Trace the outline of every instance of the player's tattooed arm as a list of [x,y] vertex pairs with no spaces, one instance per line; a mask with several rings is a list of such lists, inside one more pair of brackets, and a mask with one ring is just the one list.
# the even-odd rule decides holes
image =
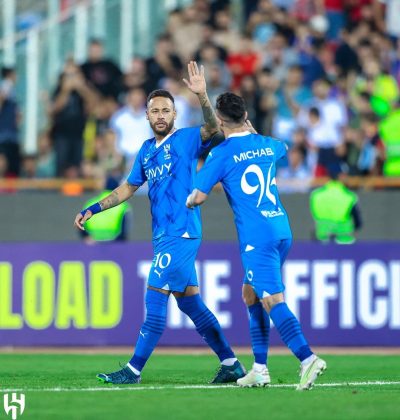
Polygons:
[[[93,206],[100,206],[101,210],[96,211],[103,211],[116,206],[130,198],[139,187],[139,186],[132,185],[126,182],[114,190],[106,197],[98,203]],[[82,212],[80,212],[76,215],[74,223],[75,227],[81,230],[84,230],[84,223],[92,217],[93,213],[91,209],[92,206]]]
[[130,198],[139,187],[134,185],[132,185],[127,182],[125,182],[110,193],[109,195],[99,202],[102,211],[116,206]]
[[189,82],[187,79],[183,79],[184,82],[189,89],[198,96],[202,110],[205,123],[201,128],[201,136],[203,141],[209,140],[214,135],[218,132],[218,122],[213,108],[206,91],[206,83],[204,73],[204,66],[200,66],[200,70],[195,60],[188,63],[188,68]]
[[207,141],[219,131],[218,124],[215,112],[209,99],[207,93],[202,94],[198,96],[201,106],[205,123],[201,128],[201,133],[202,141]]

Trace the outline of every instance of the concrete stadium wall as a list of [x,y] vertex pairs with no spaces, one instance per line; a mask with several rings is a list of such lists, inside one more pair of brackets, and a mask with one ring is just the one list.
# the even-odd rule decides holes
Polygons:
[[[0,241],[79,241],[79,237],[73,226],[74,217],[85,201],[92,197],[92,193],[77,197],[66,197],[57,193],[35,193],[25,192],[13,195],[0,195]],[[400,191],[379,191],[375,192],[359,192],[359,200],[364,223],[363,229],[359,234],[359,240],[400,240],[400,223],[398,222],[400,213]],[[203,225],[204,239],[212,241],[219,240],[236,240],[236,235],[232,215],[224,194],[214,193],[203,208]],[[313,224],[309,211],[307,194],[282,195],[282,200],[289,214],[294,235],[296,240],[310,240]],[[133,220],[129,236],[130,240],[147,241],[151,239],[151,221],[149,215],[149,204],[146,196],[136,196],[131,202],[133,213]]]

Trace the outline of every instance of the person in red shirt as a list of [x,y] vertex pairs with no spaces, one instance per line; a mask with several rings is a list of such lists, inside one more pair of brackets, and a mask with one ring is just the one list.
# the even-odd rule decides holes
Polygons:
[[245,35],[242,39],[240,45],[239,50],[236,52],[230,53],[227,58],[227,64],[233,75],[232,84],[231,89],[235,90],[239,88],[243,77],[246,76],[255,74],[260,64],[260,56],[255,50],[253,41],[250,36]]

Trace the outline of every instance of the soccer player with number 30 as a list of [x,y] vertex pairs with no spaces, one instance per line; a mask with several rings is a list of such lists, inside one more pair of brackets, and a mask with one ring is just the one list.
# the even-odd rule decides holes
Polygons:
[[128,200],[141,185],[148,181],[152,218],[154,257],[148,280],[145,302],[146,308],[146,317],[140,331],[133,356],[124,368],[118,371],[106,374],[102,373],[96,376],[102,382],[116,384],[133,384],[141,382],[141,372],[163,332],[165,327],[169,294],[173,294],[181,311],[188,315],[195,325],[197,331],[218,356],[221,362],[220,368],[211,383],[234,382],[245,375],[244,369],[235,356],[226,339],[216,318],[206,306],[200,297],[195,267],[195,260],[201,240],[201,222],[199,209],[193,210],[184,207],[185,199],[193,188],[193,182],[196,171],[198,157],[210,139],[218,130],[216,117],[207,95],[203,66],[199,69],[195,62],[190,62],[188,66],[189,80],[183,80],[191,91],[197,95],[202,108],[205,124],[200,127],[175,129],[174,124],[176,113],[173,96],[166,90],[155,90],[147,98],[147,117],[155,136],[142,145],[127,181],[102,200],[79,213],[75,219],[75,226],[80,229],[84,229],[84,223],[97,213],[108,209]]

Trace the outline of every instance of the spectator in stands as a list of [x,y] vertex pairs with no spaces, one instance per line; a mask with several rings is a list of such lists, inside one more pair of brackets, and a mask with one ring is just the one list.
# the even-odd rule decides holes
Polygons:
[[147,96],[151,91],[152,83],[149,79],[149,77],[146,71],[146,63],[144,59],[140,57],[134,57],[132,60],[130,69],[124,76],[124,93],[128,92],[131,88],[140,88],[144,89]]
[[242,78],[246,76],[252,76],[258,69],[260,65],[260,54],[256,50],[252,38],[246,35],[242,37],[238,50],[229,54],[227,58],[227,64],[233,76],[232,80],[232,84],[231,88],[234,90],[239,88],[241,83]]
[[215,32],[213,27],[209,24],[204,24],[202,30],[201,41],[195,54],[194,55],[194,61],[199,62],[203,60],[200,56],[200,52],[205,46],[210,45],[214,46],[217,50],[217,56],[220,61],[225,62],[228,54],[226,49],[219,45],[214,42],[214,36]]
[[375,59],[371,59],[363,64],[362,69],[362,74],[356,79],[355,89],[360,92],[366,92],[370,95],[371,101],[371,107],[374,112],[382,117],[386,115],[399,99],[399,88],[395,79],[390,75],[384,73],[379,62]]
[[130,171],[136,156],[144,141],[149,138],[153,137],[153,133],[148,123],[146,115],[146,95],[142,88],[134,88],[127,93],[125,106],[120,109],[113,114],[110,121],[110,127],[116,136],[116,147],[119,153],[124,157],[126,164],[126,170]]
[[22,157],[21,172],[20,176],[23,178],[31,179],[36,177],[36,173],[37,169],[36,164],[37,160],[37,156],[34,154],[28,154]]
[[104,49],[103,42],[98,39],[92,39],[89,44],[88,59],[81,67],[83,74],[88,82],[97,89],[100,94],[105,97],[109,97],[110,96],[117,99],[122,90],[123,83],[121,70],[112,60],[104,57]]
[[391,59],[390,72],[392,75],[396,80],[399,86],[400,86],[400,38],[398,38],[395,43],[396,46],[394,50],[391,51]]
[[289,166],[278,169],[278,179],[285,181],[295,180],[299,182],[285,183],[286,182],[279,183],[279,190],[286,193],[295,192],[304,192],[308,190],[312,175],[311,171],[308,169],[305,158],[306,156],[306,148],[296,145],[288,150],[288,158]]
[[149,85],[150,92],[160,87],[160,82],[163,78],[168,77],[179,79],[183,68],[182,62],[178,55],[174,50],[170,35],[164,34],[158,38],[155,48],[154,56],[147,59],[146,62],[146,70],[150,84]]
[[273,135],[281,139],[286,141],[290,140],[293,131],[296,127],[296,117],[300,109],[301,105],[310,101],[312,97],[311,89],[303,85],[303,72],[301,66],[292,66],[289,69],[286,77],[282,83],[280,88],[277,92],[276,97],[277,103],[275,120],[274,121]]
[[345,25],[346,17],[345,13],[346,1],[344,0],[324,0],[323,4],[325,11],[328,25],[327,36],[328,40],[333,41],[337,40],[339,34],[341,30]]
[[248,119],[251,121],[255,121],[260,111],[259,108],[259,103],[257,93],[257,85],[256,78],[251,75],[247,75],[242,78],[239,92],[240,96],[245,100],[246,107],[248,114]]
[[4,179],[7,177],[8,173],[8,161],[7,157],[4,152],[3,153],[0,149],[0,179]]
[[269,41],[266,46],[263,59],[263,67],[271,68],[273,74],[279,81],[283,81],[287,74],[288,69],[292,66],[298,64],[299,60],[299,57],[296,50],[289,46],[286,37],[281,33],[277,32]]
[[56,157],[55,152],[48,133],[44,132],[39,136],[38,145],[38,150],[36,166],[36,177],[41,178],[54,178],[56,175]]
[[224,80],[222,67],[217,64],[212,64],[207,67],[207,89],[208,95],[210,99],[211,104],[215,105],[217,97],[221,94],[225,92],[229,89],[229,84],[226,79]]
[[0,152],[4,154],[7,158],[7,173],[13,176],[18,176],[20,169],[20,157],[19,134],[18,123],[19,125],[19,111],[15,96],[15,92],[16,72],[14,68],[2,68],[0,86]]
[[373,114],[362,117],[361,126],[363,137],[360,153],[358,160],[358,169],[362,175],[382,175],[385,158],[385,147],[378,133],[378,124],[379,120],[377,116]]
[[359,175],[358,163],[362,141],[362,133],[361,129],[348,126],[344,131],[344,144],[346,152],[343,158],[343,162],[345,170],[344,172],[348,175],[352,176]]
[[216,12],[214,16],[214,21],[215,33],[213,38],[215,43],[230,52],[236,51],[240,44],[241,38],[239,31],[235,28],[231,14],[229,10],[225,8]]
[[247,32],[252,35],[254,41],[261,45],[267,43],[276,32],[276,27],[274,23],[272,18],[272,14],[274,7],[272,3],[268,0],[262,0],[258,2],[257,9],[251,13],[247,23]]
[[271,68],[265,67],[256,75],[258,88],[257,95],[257,105],[256,109],[258,110],[256,117],[254,121],[254,125],[257,131],[263,133],[271,133],[272,129],[273,121],[277,104],[276,94],[280,84],[278,79],[273,76]]
[[351,72],[358,72],[360,69],[360,65],[358,57],[356,50],[357,47],[356,43],[356,39],[352,33],[352,30],[349,28],[342,28],[340,35],[340,43],[338,47],[335,52],[335,63],[337,67],[337,73],[347,75]]
[[327,166],[335,167],[338,172],[340,168],[341,156],[343,152],[343,130],[347,123],[347,115],[346,110],[343,104],[335,98],[330,97],[331,82],[326,79],[320,79],[313,83],[313,91],[314,97],[306,107],[303,107],[299,113],[298,120],[300,127],[306,128],[309,143],[317,153],[317,159],[315,171],[315,176],[327,176]]
[[96,155],[95,155],[93,172],[96,178],[106,179],[107,177],[111,177],[117,180],[121,180],[125,172],[125,163],[123,157],[118,151],[116,145],[116,134],[110,129],[101,136],[98,136],[96,140]]
[[171,32],[172,39],[176,50],[179,54],[182,61],[187,62],[192,58],[199,45],[199,41],[202,35],[202,20],[203,16],[197,12],[195,5],[190,5],[181,11],[179,20],[176,24]]
[[199,50],[196,55],[199,59],[199,64],[205,66],[205,74],[207,85],[210,80],[210,72],[209,70],[211,66],[218,66],[220,69],[220,73],[221,83],[225,86],[230,86],[232,78],[231,74],[228,67],[225,62],[222,58],[220,53],[220,49],[213,42],[209,42],[203,44]]
[[63,73],[60,75],[58,85],[55,90],[52,101],[50,105],[50,115],[52,119],[51,136],[53,141],[56,154],[57,164],[57,176],[64,176],[67,169],[72,167],[79,171],[82,158],[83,146],[83,133],[85,126],[89,109],[96,101],[97,95],[89,86],[84,77],[80,69],[72,60],[68,60],[65,65]]
[[304,73],[304,84],[310,88],[317,80],[326,77],[326,73],[323,64],[321,56],[327,47],[323,40],[313,39],[311,43],[311,47],[309,55],[303,55],[303,61],[302,65]]

